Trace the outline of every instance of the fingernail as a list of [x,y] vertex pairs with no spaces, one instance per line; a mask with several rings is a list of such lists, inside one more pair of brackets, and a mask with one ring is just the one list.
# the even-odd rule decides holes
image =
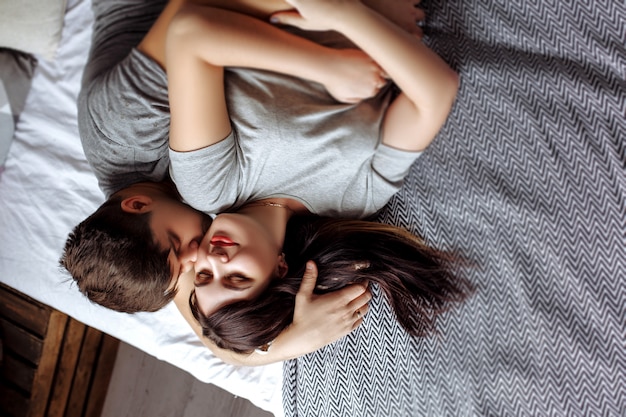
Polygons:
[[312,270],[313,268],[313,266],[312,261],[311,263],[310,261],[306,263],[306,269],[308,270]]
[[271,19],[269,19],[271,23],[279,23],[279,19],[277,17],[273,16],[271,17],[269,18]]

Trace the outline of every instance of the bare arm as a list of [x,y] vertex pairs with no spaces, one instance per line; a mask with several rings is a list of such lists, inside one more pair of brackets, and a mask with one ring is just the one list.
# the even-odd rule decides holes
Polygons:
[[333,50],[295,36],[254,18],[225,10],[189,5],[183,7],[171,21],[166,42],[166,67],[168,75],[171,118],[170,147],[177,151],[188,151],[203,148],[221,140],[230,133],[230,125],[224,95],[224,67],[230,66],[262,69],[299,77],[320,83],[336,98],[341,101],[353,102],[374,95],[381,83],[382,75],[379,67],[367,54],[357,50]]
[[[300,18],[291,14],[284,14],[283,23],[304,27],[337,30],[351,40],[378,63],[402,91],[401,95],[393,102],[385,117],[383,128],[383,142],[397,148],[414,151],[422,150],[428,146],[442,126],[450,111],[458,89],[458,76],[443,60],[418,40],[357,0],[286,0],[300,12]],[[281,19],[281,13],[275,16]]]
[[169,0],[164,9],[149,31],[138,46],[139,50],[153,59],[164,69],[166,65],[165,50],[165,42],[168,28],[172,19],[185,3],[214,7],[249,15],[266,21],[273,13],[289,9],[292,7],[283,0],[175,0]]
[[[202,335],[202,331],[198,322],[194,319],[189,306],[189,297],[193,288],[193,276],[189,274],[180,277],[175,302],[178,309],[200,339],[217,357],[230,364],[245,366],[257,366],[292,359],[314,351],[344,336],[361,324],[362,320],[361,316],[367,312],[367,304],[371,297],[370,292],[360,285],[353,285],[332,293],[318,296],[313,294],[317,275],[315,265],[311,261],[312,269],[307,269],[300,290],[297,295],[293,322],[272,344],[270,349],[265,353],[240,354],[227,350],[218,348],[214,343]],[[359,309],[360,315],[354,313]]]

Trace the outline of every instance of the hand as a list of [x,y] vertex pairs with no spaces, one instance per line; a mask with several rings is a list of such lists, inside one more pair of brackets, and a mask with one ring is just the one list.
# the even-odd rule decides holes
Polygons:
[[362,100],[375,96],[388,82],[387,77],[382,68],[365,53],[356,49],[343,49],[341,50],[332,50],[332,55],[328,62],[324,67],[325,71],[322,77],[322,83],[330,95],[338,101],[346,103],[356,103]]
[[317,295],[313,293],[316,284],[317,274],[317,268],[313,262],[309,260],[299,291],[296,296],[296,301],[293,321],[290,327],[279,337],[284,349],[289,343],[290,357],[299,356],[316,350],[345,336],[362,323],[363,317],[368,312],[368,303],[371,298],[371,292],[361,284],[354,284],[337,291],[321,295]]
[[331,18],[335,17],[342,8],[348,8],[355,5],[361,5],[360,0],[284,0],[289,4],[294,7],[295,11],[287,11],[274,14],[272,18],[278,17],[282,23],[295,26],[305,30],[335,30]]
[[[325,30],[333,30],[332,24],[329,22],[328,15],[318,12],[316,17],[310,8],[315,7],[320,7],[320,3],[325,3],[325,7],[333,7],[333,3],[341,3],[345,5],[349,3],[358,3],[355,1],[349,2],[343,1],[339,2],[331,0],[308,1],[304,0],[286,0],[298,10],[286,10],[273,13],[270,17],[271,22],[287,25],[294,26],[304,30],[316,31]],[[420,39],[423,37],[422,26],[426,18],[424,10],[419,7],[421,0],[394,0],[388,3],[384,0],[380,1],[370,2],[368,6],[382,15],[400,28]],[[303,17],[299,10],[307,14],[307,18]]]
[[329,26],[326,22],[314,22],[306,19],[296,10],[287,10],[274,13],[270,16],[270,23],[293,26],[306,31],[324,31],[331,30]]
[[[375,96],[382,87],[386,85],[388,77],[378,64],[365,53],[357,49],[329,49],[327,55],[319,56],[319,60],[324,60],[318,81],[322,83],[330,95],[338,101],[346,103],[356,103],[362,100]],[[308,20],[302,17],[298,11],[283,11],[272,15],[271,22],[290,25],[307,30],[327,30],[326,22],[328,19],[317,21]]]

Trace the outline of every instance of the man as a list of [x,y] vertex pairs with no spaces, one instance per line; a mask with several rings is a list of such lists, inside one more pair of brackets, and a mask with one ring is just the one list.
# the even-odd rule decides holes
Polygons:
[[[169,108],[164,60],[165,33],[170,20],[182,4],[183,0],[162,1],[129,0],[113,2],[94,2],[95,23],[91,49],[85,70],[78,102],[79,131],[86,156],[108,200],[74,229],[68,238],[60,263],[72,274],[82,292],[94,302],[122,312],[156,311],[171,301],[178,289],[189,285],[189,280],[178,282],[179,278],[191,269],[198,243],[211,222],[210,217],[189,207],[181,201],[168,175]],[[369,293],[359,285],[323,296],[313,296],[316,274],[313,264],[305,276],[294,316],[294,324],[273,346],[271,354],[243,356],[221,351],[205,339],[204,343],[225,361],[238,364],[255,365],[288,359],[312,351],[346,334],[362,321],[344,318],[353,315],[356,299],[358,307],[369,301]],[[290,8],[285,2],[239,0],[216,4],[268,19],[270,11]],[[190,316],[186,299],[177,301],[178,307],[200,337],[200,331]]]
[[84,75],[78,103],[79,130],[85,153],[107,200],[97,211],[77,226],[69,236],[61,264],[69,270],[82,292],[95,302],[109,308],[124,312],[155,311],[167,304],[174,297],[176,277],[190,269],[188,255],[210,224],[210,217],[191,208],[182,202],[168,175],[169,163],[167,137],[169,130],[169,112],[166,75],[159,63],[160,51],[153,46],[162,43],[163,28],[182,2],[133,2],[94,2],[95,23],[91,49]]
[[[106,307],[125,312],[155,311],[167,304],[175,293],[176,279],[190,268],[197,245],[210,224],[210,218],[182,203],[169,178],[168,136],[170,119],[165,66],[165,38],[169,23],[185,0],[158,1],[120,0],[113,2],[94,2],[95,21],[93,39],[78,101],[79,130],[85,154],[108,200],[93,214],[75,228],[68,238],[61,264],[70,271],[82,292],[92,300]],[[206,4],[242,12],[267,20],[272,15],[289,17],[291,6],[282,0],[205,0]],[[407,4],[414,12],[413,5],[403,1],[389,3],[379,0],[369,0],[368,5],[381,10],[408,31],[419,35],[414,18],[406,13]],[[236,89],[240,102],[245,102],[246,89]],[[367,90],[361,99],[376,92]],[[407,27],[407,22],[413,22],[413,27]],[[239,118],[247,117],[243,111]]]

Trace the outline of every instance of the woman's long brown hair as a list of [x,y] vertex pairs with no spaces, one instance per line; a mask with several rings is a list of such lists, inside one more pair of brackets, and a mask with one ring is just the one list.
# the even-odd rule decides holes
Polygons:
[[242,353],[249,352],[274,340],[292,321],[296,295],[308,260],[314,260],[319,270],[315,293],[323,293],[339,289],[353,283],[372,283],[378,285],[392,307],[399,322],[412,336],[424,337],[434,332],[437,317],[472,294],[473,288],[469,282],[454,275],[450,270],[454,260],[450,255],[425,245],[422,240],[405,230],[391,225],[369,221],[322,218],[313,216],[298,216],[291,220],[288,225],[284,248],[289,270],[286,278],[273,280],[267,290],[255,300],[237,302],[224,307],[207,318],[196,309],[193,295],[191,300],[192,312],[203,328],[203,333],[221,347]]

